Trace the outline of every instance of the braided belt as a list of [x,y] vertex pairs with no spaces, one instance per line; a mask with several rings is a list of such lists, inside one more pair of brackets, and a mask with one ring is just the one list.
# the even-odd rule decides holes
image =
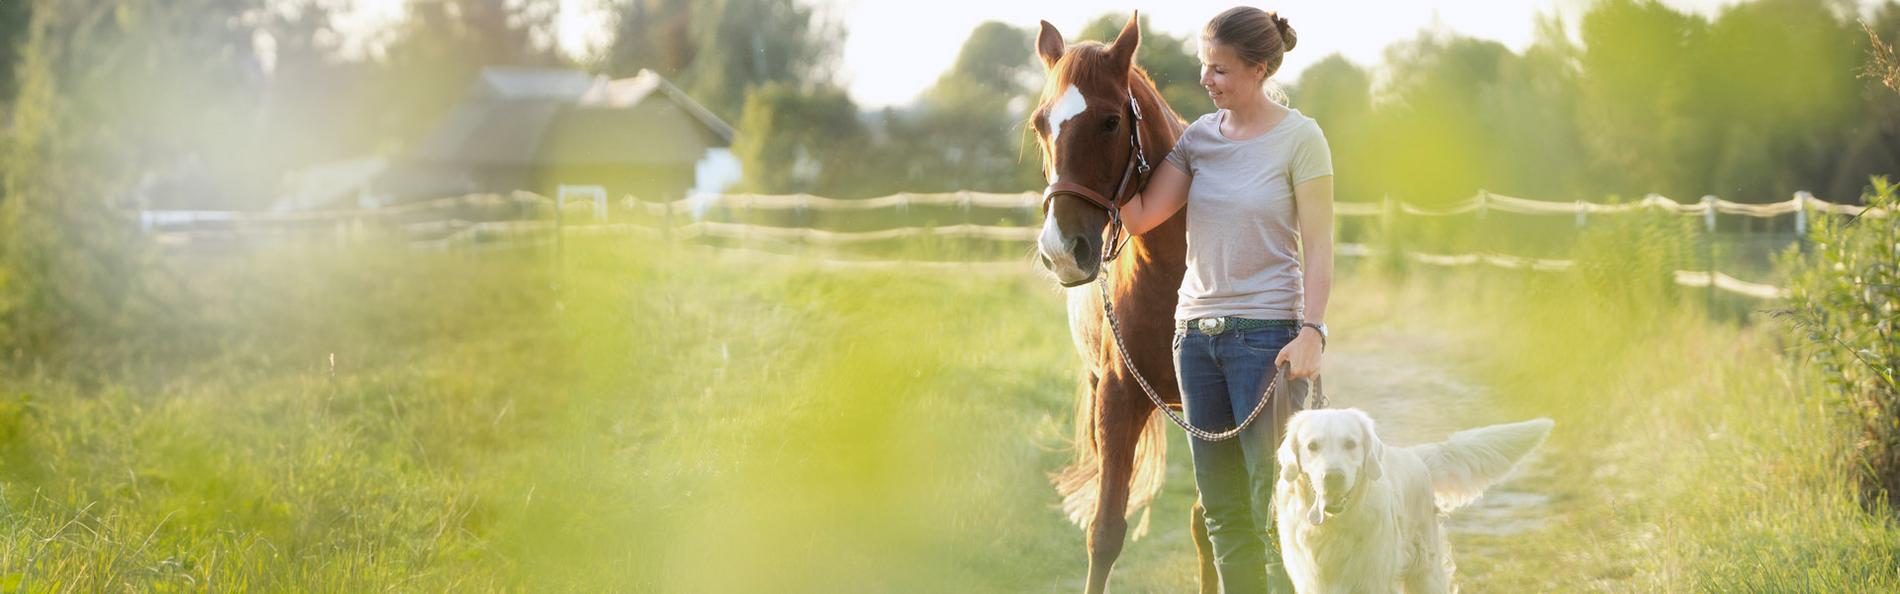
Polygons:
[[1300,323],[1295,320],[1267,320],[1233,317],[1213,317],[1193,320],[1175,320],[1175,328],[1176,332],[1197,331],[1206,335],[1218,335],[1228,331],[1242,331],[1273,327],[1296,327]]

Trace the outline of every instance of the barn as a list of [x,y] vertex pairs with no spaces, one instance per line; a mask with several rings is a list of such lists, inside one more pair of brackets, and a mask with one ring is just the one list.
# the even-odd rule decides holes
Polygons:
[[280,211],[338,206],[372,206],[469,193],[507,193],[521,189],[553,197],[560,186],[599,186],[613,199],[631,195],[647,201],[677,200],[693,192],[718,192],[739,178],[739,165],[730,152],[735,130],[656,73],[644,70],[629,78],[610,79],[571,69],[484,68],[459,102],[413,150],[391,159],[369,159],[309,169],[292,180],[292,191],[277,205]]

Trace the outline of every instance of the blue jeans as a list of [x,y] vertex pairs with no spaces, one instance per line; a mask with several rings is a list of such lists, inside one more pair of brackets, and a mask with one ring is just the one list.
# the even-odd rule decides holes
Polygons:
[[[1248,429],[1229,441],[1209,442],[1190,437],[1190,451],[1223,594],[1293,593],[1292,586],[1283,568],[1271,510],[1272,493],[1277,475],[1275,452],[1279,435],[1269,405]],[[1197,428],[1217,432],[1231,430],[1255,408],[1267,387],[1264,381],[1279,351],[1298,334],[1299,325],[1288,325],[1208,335],[1193,329],[1176,332],[1173,345],[1174,360],[1187,418]],[[1292,398],[1294,411],[1304,407],[1306,380],[1287,383],[1287,392],[1275,398]]]

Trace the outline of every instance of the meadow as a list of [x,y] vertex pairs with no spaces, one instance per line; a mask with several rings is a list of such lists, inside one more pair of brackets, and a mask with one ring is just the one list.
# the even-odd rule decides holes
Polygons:
[[[1086,563],[1081,532],[1063,519],[1045,476],[1063,462],[1076,369],[1058,290],[1024,259],[1020,275],[951,270],[835,271],[811,263],[622,238],[587,238],[554,250],[418,253],[393,245],[283,249],[174,261],[193,311],[169,347],[105,371],[23,367],[0,375],[0,589],[8,592],[205,591],[1047,592],[1079,589]],[[1587,256],[1576,273],[1417,269],[1344,261],[1334,303],[1333,402],[1352,406],[1376,386],[1408,399],[1409,379],[1371,380],[1397,366],[1458,379],[1413,398],[1463,391],[1483,411],[1458,426],[1541,415],[1556,418],[1558,431],[1510,490],[1539,494],[1531,523],[1508,531],[1460,531],[1453,539],[1465,592],[1892,591],[1900,588],[1900,528],[1861,510],[1842,453],[1843,420],[1827,407],[1824,387],[1787,351],[1791,333],[1746,301],[1710,316],[1703,294],[1668,282],[1668,252],[1612,228],[1583,239]],[[1125,552],[1113,583],[1120,592],[1187,592],[1195,576],[1185,517],[1193,492],[1183,436],[1171,430],[1169,481],[1144,537]],[[1395,413],[1380,421],[1398,435],[1414,420]]]

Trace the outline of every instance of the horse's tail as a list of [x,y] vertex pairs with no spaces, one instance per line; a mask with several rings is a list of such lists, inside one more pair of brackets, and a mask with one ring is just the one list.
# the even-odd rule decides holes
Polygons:
[[[1101,464],[1098,411],[1099,401],[1094,389],[1097,383],[1092,373],[1083,372],[1078,379],[1074,411],[1075,430],[1072,445],[1074,458],[1070,465],[1052,475],[1052,481],[1062,499],[1062,509],[1071,521],[1086,531],[1090,527],[1097,512]],[[1142,515],[1131,532],[1131,539],[1140,539],[1148,531],[1150,506],[1162,488],[1165,477],[1167,437],[1162,417],[1152,411],[1140,435],[1135,449],[1126,516],[1131,518],[1138,512]]]

